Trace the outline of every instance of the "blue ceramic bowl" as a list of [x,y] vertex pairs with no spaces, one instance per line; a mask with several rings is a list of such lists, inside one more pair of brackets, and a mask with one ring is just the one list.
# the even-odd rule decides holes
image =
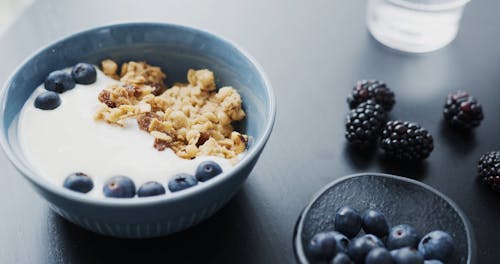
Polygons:
[[[85,31],[62,39],[42,49],[25,61],[7,81],[0,95],[1,114],[0,114],[1,144],[9,159],[40,195],[47,200],[54,211],[70,221],[89,230],[106,235],[128,238],[141,238],[167,235],[187,228],[198,223],[207,218],[227,203],[238,190],[249,174],[256,163],[270,135],[275,118],[276,104],[271,86],[263,70],[255,60],[235,44],[215,35],[196,29],[177,25],[153,23],[131,23],[106,26]],[[241,95],[247,116],[240,126],[240,130],[251,137],[244,157],[233,169],[203,184],[166,197],[152,197],[137,199],[128,199],[94,198],[68,190],[50,183],[35,172],[22,154],[17,139],[17,117],[24,103],[36,87],[41,84],[51,71],[71,66],[81,61],[96,64],[107,58],[120,62],[132,60],[146,61],[166,69],[170,81],[185,81],[185,74],[189,68],[207,68],[215,72],[217,87],[228,85],[235,87]]]

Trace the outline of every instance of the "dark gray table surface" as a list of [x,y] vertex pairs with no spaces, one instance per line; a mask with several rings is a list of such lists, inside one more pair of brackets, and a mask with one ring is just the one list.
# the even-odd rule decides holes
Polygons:
[[[202,28],[234,40],[255,56],[269,75],[278,99],[278,112],[274,132],[256,167],[241,190],[229,204],[209,220],[189,230],[169,237],[147,240],[120,240],[96,235],[74,226],[51,212],[44,201],[34,193],[0,151],[0,161],[2,185],[0,193],[0,263],[146,263],[151,261],[181,263],[293,263],[292,236],[295,222],[301,210],[321,186],[343,175],[361,172],[386,172],[418,179],[434,187],[450,197],[461,207],[471,221],[476,237],[479,263],[498,263],[500,242],[500,197],[475,182],[476,161],[483,152],[500,148],[500,50],[500,29],[499,2],[495,0],[474,0],[467,6],[458,37],[451,45],[439,51],[423,55],[410,55],[391,50],[377,43],[367,32],[365,24],[365,1],[327,0],[304,1],[272,0],[236,1],[232,0],[206,1],[59,1],[41,0],[27,8],[20,17],[0,38],[0,81],[4,82],[17,65],[42,46],[68,34],[93,26],[126,21],[161,21],[178,23]],[[391,117],[418,122],[431,131],[435,139],[435,150],[427,161],[419,165],[402,164],[384,159],[376,151],[363,156],[347,147],[344,138],[344,117],[347,111],[345,99],[355,80],[363,78],[376,78],[386,81],[396,93],[397,103]],[[447,92],[465,88],[475,95],[483,105],[486,117],[482,125],[470,136],[458,135],[441,124],[442,105]]]

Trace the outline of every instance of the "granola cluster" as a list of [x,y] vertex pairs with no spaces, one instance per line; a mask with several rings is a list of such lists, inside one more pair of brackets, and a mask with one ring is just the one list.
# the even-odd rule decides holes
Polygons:
[[102,65],[103,72],[120,82],[110,85],[100,92],[98,99],[104,106],[95,114],[95,119],[105,121],[110,124],[125,126],[125,119],[135,118],[140,129],[148,132],[155,137],[153,146],[160,151],[170,148],[181,158],[192,159],[198,156],[211,155],[232,159],[245,150],[248,137],[233,130],[232,122],[241,120],[246,116],[242,108],[242,101],[238,92],[231,87],[222,87],[216,92],[213,72],[205,69],[199,70],[189,70],[187,76],[188,84],[177,83],[167,90],[163,81],[166,77],[159,67],[155,67],[143,62],[129,62],[122,65],[118,75],[118,66],[113,60],[103,60]]

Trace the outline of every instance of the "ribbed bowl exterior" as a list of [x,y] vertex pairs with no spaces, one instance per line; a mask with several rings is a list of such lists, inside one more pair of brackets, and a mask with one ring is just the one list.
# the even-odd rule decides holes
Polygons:
[[122,238],[148,238],[164,236],[187,229],[207,219],[224,206],[233,196],[229,196],[202,209],[178,216],[155,219],[149,222],[139,223],[121,223],[111,222],[89,216],[79,215],[72,211],[67,211],[63,209],[56,207],[52,204],[50,206],[52,210],[62,217],[75,224],[88,230],[99,234],[104,235]]
[[223,183],[182,198],[173,201],[167,200],[157,203],[122,206],[80,203],[79,201],[72,201],[53,194],[31,181],[37,192],[47,200],[51,209],[62,217],[75,224],[93,232],[104,235],[122,238],[149,238],[163,236],[184,230],[197,224],[210,217],[225,205],[238,191],[252,169],[260,153],[243,170],[229,178]]

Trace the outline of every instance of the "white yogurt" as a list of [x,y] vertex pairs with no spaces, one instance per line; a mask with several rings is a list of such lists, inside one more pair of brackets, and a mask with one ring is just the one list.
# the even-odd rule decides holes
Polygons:
[[99,92],[108,85],[117,81],[106,76],[101,71],[97,70],[97,81],[90,85],[77,84],[73,89],[60,94],[62,102],[60,106],[53,110],[41,110],[34,107],[34,101],[37,95],[45,91],[43,84],[35,90],[23,107],[19,117],[18,130],[19,141],[24,155],[38,173],[54,184],[61,186],[68,175],[75,172],[83,172],[89,175],[94,181],[94,188],[88,195],[96,197],[103,197],[102,188],[105,181],[116,175],[124,175],[130,177],[138,187],[148,181],[158,181],[166,187],[169,179],[174,175],[181,172],[193,174],[198,164],[205,160],[215,160],[225,171],[231,168],[232,164],[226,159],[218,157],[201,157],[191,160],[179,158],[170,148],[160,152],[153,147],[154,138],[148,133],[139,129],[135,119],[128,120],[125,128],[114,126],[101,121],[95,121],[93,117],[95,112],[102,106],[98,99]]

